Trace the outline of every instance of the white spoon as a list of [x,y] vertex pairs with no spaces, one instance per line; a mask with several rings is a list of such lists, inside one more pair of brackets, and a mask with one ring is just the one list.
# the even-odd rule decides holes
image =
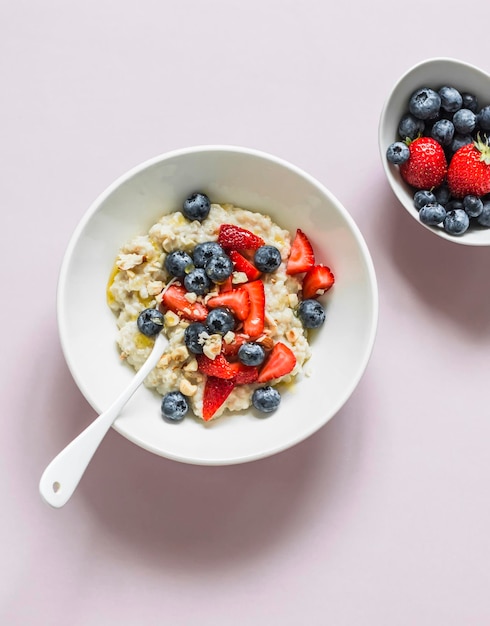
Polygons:
[[160,332],[156,339],[153,349],[146,361],[136,374],[131,383],[119,396],[108,409],[98,417],[54,458],[45,470],[40,480],[39,487],[40,493],[44,500],[53,507],[60,508],[70,499],[94,454],[105,435],[123,408],[150,372],[157,364],[168,344],[168,340],[164,333]]

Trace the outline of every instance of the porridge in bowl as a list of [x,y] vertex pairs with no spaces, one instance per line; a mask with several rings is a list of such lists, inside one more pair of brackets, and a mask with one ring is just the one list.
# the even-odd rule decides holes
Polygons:
[[162,395],[162,416],[171,421],[180,421],[190,409],[199,418],[208,421],[221,415],[225,410],[239,411],[252,406],[266,414],[279,408],[281,397],[275,385],[289,382],[308,373],[306,365],[311,355],[309,336],[311,329],[320,327],[325,321],[325,310],[318,300],[335,282],[330,268],[316,262],[308,237],[299,229],[292,235],[273,222],[269,216],[227,204],[212,204],[205,194],[196,193],[186,200],[182,210],[165,215],[144,235],[136,236],[121,248],[110,277],[107,291],[108,303],[117,318],[117,341],[122,359],[138,370],[149,356],[156,336],[161,330],[168,336],[168,345],[158,364],[145,380],[145,384]]

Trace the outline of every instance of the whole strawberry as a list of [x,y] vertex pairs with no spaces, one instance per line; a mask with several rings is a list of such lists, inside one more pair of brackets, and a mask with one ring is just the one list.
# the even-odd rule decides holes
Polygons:
[[433,187],[438,187],[443,181],[447,172],[447,162],[443,149],[439,143],[430,137],[420,137],[409,143],[409,147],[410,155],[407,161],[399,165],[400,173],[405,182],[418,189],[430,189]]
[[448,170],[448,185],[452,195],[459,198],[469,195],[481,196],[490,193],[490,147],[478,137],[476,141],[460,148],[454,155],[451,160]]

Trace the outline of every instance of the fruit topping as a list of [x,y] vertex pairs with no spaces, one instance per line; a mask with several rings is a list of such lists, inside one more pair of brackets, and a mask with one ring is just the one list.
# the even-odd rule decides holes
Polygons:
[[334,285],[335,280],[334,276],[329,267],[321,265],[315,265],[305,274],[302,285],[303,291],[303,298],[306,299],[314,298],[322,295]]
[[198,321],[204,321],[208,314],[208,310],[204,305],[197,301],[193,303],[186,298],[187,291],[182,285],[176,284],[170,284],[162,295],[162,305],[168,309],[187,319]]
[[274,388],[270,386],[265,386],[254,390],[252,397],[252,402],[254,407],[261,412],[268,413],[275,411],[279,406],[281,399],[279,392]]
[[256,382],[258,377],[258,367],[246,365],[238,361],[229,364],[234,373],[234,381],[237,385],[240,384],[250,384]]
[[213,256],[207,263],[205,267],[205,271],[210,280],[218,284],[227,280],[231,275],[234,269],[233,263],[228,255],[222,253],[221,255]]
[[207,217],[210,211],[210,199],[203,193],[196,192],[186,199],[183,205],[183,214],[191,221],[195,220],[202,221]]
[[294,368],[296,364],[296,357],[290,348],[281,342],[277,342],[274,346],[267,360],[261,369],[257,381],[260,383],[267,382],[271,380],[279,378],[291,372]]
[[[244,321],[248,317],[250,310],[250,296],[244,284],[242,287],[223,292],[216,296],[214,296],[207,301],[207,306],[212,309],[219,307],[226,307],[232,311],[238,320]],[[261,281],[255,281],[261,283]]]
[[259,271],[266,273],[271,273],[278,269],[281,263],[281,254],[277,247],[270,245],[263,245],[256,250],[254,256],[254,264]]
[[195,267],[204,268],[213,256],[219,256],[224,254],[223,248],[216,242],[210,241],[200,243],[195,246],[192,256]]
[[207,327],[202,322],[193,322],[185,329],[184,336],[184,341],[187,348],[192,354],[202,354],[204,346],[205,340],[209,335]]
[[254,250],[265,244],[263,239],[248,230],[238,226],[230,224],[222,224],[219,229],[218,242],[220,244],[227,250]]
[[245,273],[249,281],[255,280],[260,277],[261,273],[252,263],[236,250],[230,250],[229,255],[235,266],[235,271]]
[[187,401],[184,395],[178,391],[172,391],[163,396],[161,404],[161,413],[164,418],[171,422],[180,422],[185,416],[189,409]]
[[163,314],[159,310],[152,308],[147,308],[140,313],[137,319],[137,324],[139,331],[148,337],[152,337],[160,333],[163,328],[164,322]]
[[257,366],[262,364],[265,358],[265,351],[263,347],[258,343],[254,342],[246,342],[241,345],[238,350],[238,358],[244,365],[253,366]]
[[234,330],[235,326],[235,319],[232,313],[228,308],[223,306],[212,309],[207,315],[205,324],[211,334],[217,334],[224,335],[229,332]]
[[403,179],[409,184],[418,189],[428,189],[439,186],[443,181],[446,175],[447,169],[447,163],[443,148],[436,140],[430,137],[420,137],[409,144],[410,158],[400,165],[400,173]]
[[312,246],[307,237],[300,229],[297,229],[295,237],[291,246],[291,250],[287,265],[287,273],[291,275],[307,271],[309,269],[316,263]]
[[182,278],[194,267],[193,260],[189,254],[181,250],[177,250],[168,254],[165,259],[164,264],[165,268],[172,277]]
[[298,316],[305,328],[311,329],[320,327],[325,321],[326,315],[324,310],[320,303],[316,300],[308,299],[301,302],[298,308]]
[[261,280],[257,280],[244,284],[241,289],[245,290],[249,297],[249,310],[248,314],[243,321],[243,330],[251,338],[259,337],[263,333],[265,318],[265,295],[264,286]]
[[224,379],[230,380],[236,378],[236,371],[231,367],[229,362],[222,354],[218,354],[213,360],[203,354],[201,355],[196,355],[199,371],[209,376],[213,376]]
[[225,379],[212,376],[207,376],[203,394],[203,418],[205,421],[209,421],[223,404],[231,393],[235,386],[235,382],[232,380]]
[[212,285],[211,281],[203,268],[195,268],[187,274],[184,278],[184,285],[187,291],[195,293],[197,295],[203,295],[207,293]]
[[482,196],[490,193],[490,146],[479,137],[475,142],[466,145],[459,149],[454,155],[450,163],[447,175],[448,185],[452,195],[457,198],[461,198],[467,195],[471,195]]

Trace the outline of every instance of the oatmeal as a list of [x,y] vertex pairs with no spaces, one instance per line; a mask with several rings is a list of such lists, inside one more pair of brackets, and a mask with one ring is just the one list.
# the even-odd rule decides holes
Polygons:
[[[288,382],[300,374],[311,354],[307,333],[309,325],[298,308],[305,303],[303,282],[315,261],[307,260],[296,234],[293,252],[290,233],[276,225],[268,216],[227,204],[210,204],[204,219],[190,219],[180,210],[164,216],[144,235],[137,236],[121,248],[108,284],[108,302],[117,319],[117,341],[122,359],[138,370],[150,354],[155,339],[146,335],[140,316],[147,308],[156,310],[169,343],[158,364],[145,380],[145,384],[163,396],[162,413],[168,404],[177,415],[176,401],[182,398],[195,415],[206,420],[217,417],[226,410],[237,411],[248,408],[251,404],[265,411],[276,409],[269,390],[279,382]],[[326,288],[323,283],[313,280],[314,293],[309,296],[312,303]],[[145,323],[152,323],[150,310]]]

